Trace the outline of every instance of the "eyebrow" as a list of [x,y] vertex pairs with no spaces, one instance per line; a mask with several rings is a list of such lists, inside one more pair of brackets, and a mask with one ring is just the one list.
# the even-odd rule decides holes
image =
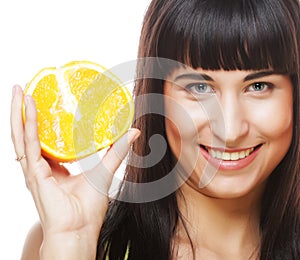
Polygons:
[[202,73],[185,73],[187,74],[182,74],[177,76],[175,79],[175,81],[179,80],[180,79],[186,79],[201,80],[214,81],[211,77],[206,74]]
[[268,76],[275,74],[279,74],[272,70],[267,70],[265,71],[261,71],[247,75],[244,79],[243,81],[245,82],[248,81],[256,79],[263,77]]
[[[177,76],[175,79],[175,81],[182,79],[186,79],[201,80],[205,80],[214,82],[213,77],[212,79],[209,75],[202,73],[185,73],[187,74],[182,74]],[[265,71],[261,71],[249,74],[243,79],[243,83],[244,82],[256,79],[263,77],[269,76],[275,74],[282,74],[271,70],[267,70]]]

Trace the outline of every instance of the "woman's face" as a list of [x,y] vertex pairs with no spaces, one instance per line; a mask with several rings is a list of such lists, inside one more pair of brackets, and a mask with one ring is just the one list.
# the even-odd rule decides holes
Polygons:
[[187,184],[191,187],[213,197],[231,198],[245,195],[255,188],[260,187],[274,169],[284,157],[290,145],[292,137],[292,126],[293,122],[292,115],[292,86],[289,76],[278,74],[268,70],[258,71],[218,71],[182,69],[178,69],[169,76],[164,83],[166,127],[168,141],[174,154],[184,169],[189,178]]

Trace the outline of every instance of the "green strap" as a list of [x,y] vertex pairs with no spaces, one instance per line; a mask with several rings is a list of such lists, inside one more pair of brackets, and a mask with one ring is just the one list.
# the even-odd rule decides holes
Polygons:
[[[130,242],[128,242],[128,243],[125,255],[124,260],[128,260],[129,258],[129,252],[130,246]],[[109,256],[107,254],[105,260],[109,260]],[[107,246],[106,244],[105,248]],[[109,249],[108,250],[109,252]]]

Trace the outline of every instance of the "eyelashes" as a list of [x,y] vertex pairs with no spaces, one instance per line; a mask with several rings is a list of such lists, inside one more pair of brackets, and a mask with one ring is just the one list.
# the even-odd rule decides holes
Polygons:
[[[211,95],[215,93],[216,93],[216,91],[214,87],[209,83],[203,82],[194,82],[196,83],[191,83],[184,86],[185,91],[186,90],[193,95],[199,96],[208,94]],[[246,93],[252,93],[256,95],[259,94],[263,94],[267,93],[273,89],[275,85],[269,82],[255,82],[242,89]]]
[[274,88],[274,84],[266,82],[256,82],[247,87],[247,89],[250,93],[250,91],[257,92],[265,92],[269,90],[272,90]]
[[195,94],[200,94],[213,93],[215,92],[212,86],[211,86],[207,83],[192,83],[185,86],[186,91],[187,90]]

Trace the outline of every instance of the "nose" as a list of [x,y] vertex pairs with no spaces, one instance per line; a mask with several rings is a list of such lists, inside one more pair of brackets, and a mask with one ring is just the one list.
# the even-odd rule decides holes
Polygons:
[[211,130],[214,137],[216,138],[228,147],[233,147],[238,145],[242,139],[246,136],[249,131],[249,124],[247,116],[247,110],[243,104],[241,100],[233,95],[228,95],[216,100],[217,104],[214,105],[214,111],[212,115],[210,115],[211,121]]

